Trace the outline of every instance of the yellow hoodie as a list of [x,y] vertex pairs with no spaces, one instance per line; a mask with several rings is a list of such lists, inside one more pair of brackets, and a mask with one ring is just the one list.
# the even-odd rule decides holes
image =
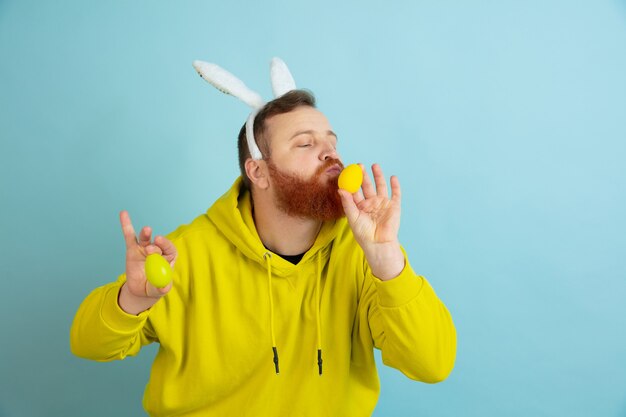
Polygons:
[[[370,416],[380,393],[373,348],[381,349],[384,363],[401,371],[411,379],[432,383],[445,379],[453,367],[456,353],[456,332],[449,313],[426,280],[414,273],[408,261],[402,273],[388,282],[374,277],[345,219],[324,224],[314,244],[296,266],[267,250],[258,236],[252,217],[249,192],[240,193],[241,178],[230,189],[207,212],[168,236],[177,248],[176,280],[170,293],[151,308],[137,316],[126,314],[117,303],[118,292],[125,279],[123,274],[114,282],[94,290],[81,304],[71,329],[71,348],[75,355],[99,361],[109,361],[137,354],[142,346],[154,342],[160,343],[142,405],[151,416]],[[277,347],[280,373],[276,373],[272,347]],[[318,361],[318,346],[323,352],[322,375]]]

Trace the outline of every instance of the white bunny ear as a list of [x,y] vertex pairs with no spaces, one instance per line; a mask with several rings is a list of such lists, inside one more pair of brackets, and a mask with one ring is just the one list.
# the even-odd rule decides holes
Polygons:
[[246,122],[246,137],[247,143],[251,158],[254,160],[259,160],[263,159],[263,155],[257,145],[254,135],[254,121],[257,114],[259,110],[254,110],[249,116]]
[[296,84],[285,62],[276,57],[271,60],[271,79],[273,94],[277,98],[290,91],[296,89]]
[[214,64],[196,60],[192,64],[200,76],[216,88],[224,93],[231,95],[239,99],[254,109],[260,109],[265,103],[259,94],[247,87],[241,80],[219,66]]

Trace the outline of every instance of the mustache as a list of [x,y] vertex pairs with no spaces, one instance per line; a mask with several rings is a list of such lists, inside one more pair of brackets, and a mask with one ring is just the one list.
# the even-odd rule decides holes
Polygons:
[[325,171],[334,166],[339,166],[341,170],[345,169],[343,163],[338,159],[332,158],[327,160],[317,169],[315,173],[315,177],[318,177],[324,173]]

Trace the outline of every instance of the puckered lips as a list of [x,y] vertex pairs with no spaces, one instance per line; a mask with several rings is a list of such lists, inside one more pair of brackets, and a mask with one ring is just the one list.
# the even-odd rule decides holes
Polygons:
[[342,169],[340,165],[338,164],[334,164],[325,171],[325,173],[331,176],[337,176],[341,173]]

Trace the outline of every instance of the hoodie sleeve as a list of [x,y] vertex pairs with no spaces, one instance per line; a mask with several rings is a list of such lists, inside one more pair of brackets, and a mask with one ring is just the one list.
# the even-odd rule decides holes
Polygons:
[[399,276],[387,281],[383,281],[375,277],[367,266],[366,270],[364,298],[360,306],[366,310],[368,323],[375,347],[381,350],[383,363],[399,370],[408,377],[415,380],[430,383],[440,382],[447,378],[454,365],[456,354],[456,331],[449,311],[436,294],[426,279],[415,274],[405,255],[405,267]]
[[117,359],[123,359],[127,356],[136,355],[143,346],[157,340],[148,321],[149,310],[143,312],[136,316],[126,313],[118,305],[118,295],[121,287],[126,280],[123,274],[117,281],[98,288],[91,292],[79,307],[73,322],[70,333],[70,344],[72,353],[80,357],[100,361],[109,361]]

